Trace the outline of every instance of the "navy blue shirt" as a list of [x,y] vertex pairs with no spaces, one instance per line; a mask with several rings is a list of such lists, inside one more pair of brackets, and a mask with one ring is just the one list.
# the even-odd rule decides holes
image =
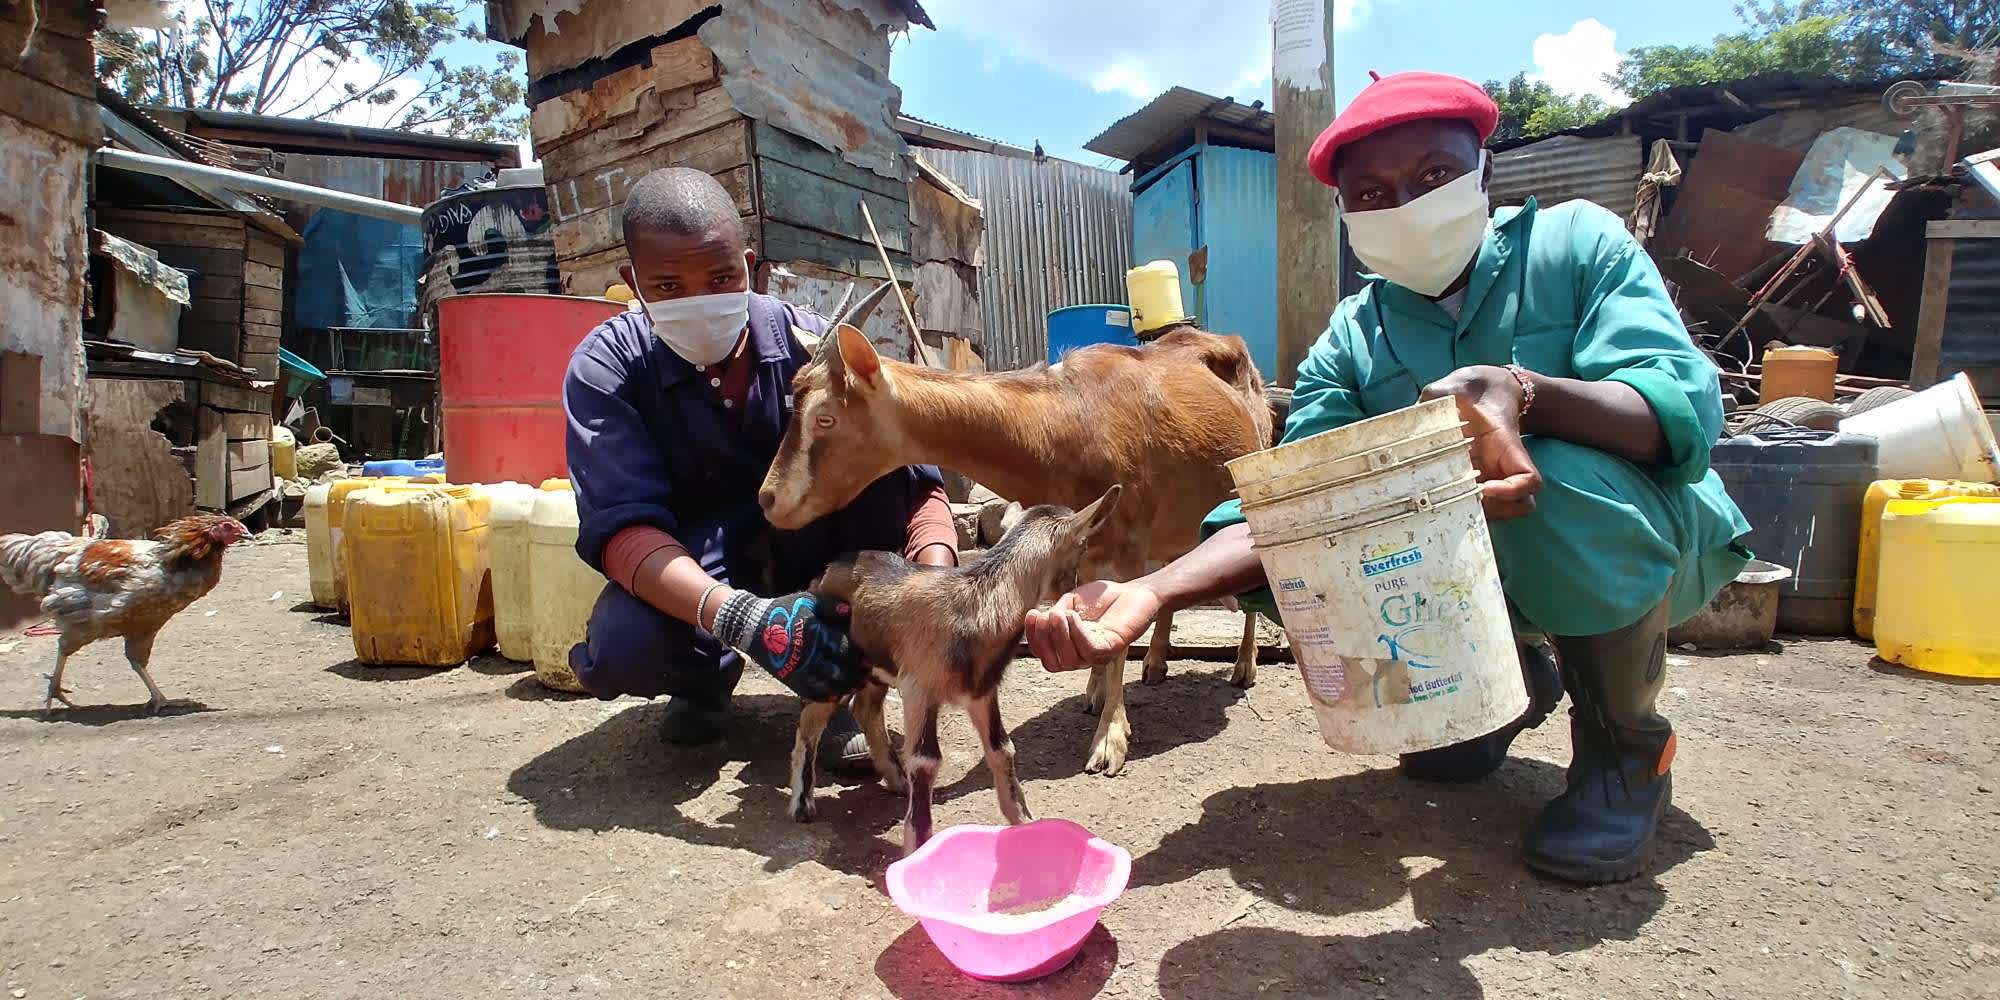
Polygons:
[[878,480],[850,506],[796,532],[776,532],[765,519],[755,497],[793,413],[792,378],[812,357],[791,328],[819,336],[829,327],[826,319],[770,296],[751,294],[748,345],[755,365],[740,412],[726,405],[710,383],[713,371],[696,369],[653,334],[646,314],[627,310],[588,333],[573,354],[564,382],[567,458],[581,521],[576,551],[601,572],[604,548],[624,528],[648,524],[670,533],[711,573],[733,566],[738,586],[759,586],[744,576],[749,561],[764,563],[756,544],[768,535],[784,539],[779,547],[796,566],[778,573],[787,589],[798,587],[839,554],[840,539],[902,537],[912,510],[943,480],[932,466],[907,467]]

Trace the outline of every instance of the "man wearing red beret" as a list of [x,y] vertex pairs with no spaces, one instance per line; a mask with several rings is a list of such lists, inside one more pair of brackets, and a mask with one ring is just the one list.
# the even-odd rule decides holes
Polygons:
[[[1431,399],[1454,397],[1473,437],[1473,457],[1533,702],[1523,718],[1498,732],[1452,747],[1403,756],[1402,770],[1416,780],[1473,781],[1498,769],[1515,734],[1541,723],[1568,691],[1573,752],[1564,792],[1546,807],[1523,838],[1524,860],[1538,871],[1575,882],[1608,883],[1641,875],[1670,795],[1675,736],[1654,703],[1663,685],[1666,628],[1697,612],[1745,564],[1747,524],[1707,465],[1723,421],[1717,372],[1688,336],[1654,265],[1613,214],[1584,201],[1489,211],[1490,158],[1482,147],[1497,125],[1498,109],[1481,87],[1430,72],[1378,77],[1318,139],[1307,163],[1317,179],[1337,189],[1353,253],[1373,272],[1361,292],[1342,301],[1299,371],[1284,440],[1296,440]],[[1097,661],[1135,639],[1159,612],[1235,593],[1248,609],[1277,613],[1236,501],[1209,515],[1202,546],[1154,574],[1126,584],[1091,583],[1027,620],[1030,645],[1051,670]]]

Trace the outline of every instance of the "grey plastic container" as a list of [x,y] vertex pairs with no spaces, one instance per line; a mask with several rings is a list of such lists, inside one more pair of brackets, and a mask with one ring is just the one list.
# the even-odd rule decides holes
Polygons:
[[1711,463],[1752,528],[1746,541],[1758,558],[1792,571],[1781,592],[1776,623],[1779,632],[1827,636],[1850,633],[1862,507],[1867,486],[1877,478],[1878,447],[1874,437],[1786,427],[1733,437],[1714,446]]

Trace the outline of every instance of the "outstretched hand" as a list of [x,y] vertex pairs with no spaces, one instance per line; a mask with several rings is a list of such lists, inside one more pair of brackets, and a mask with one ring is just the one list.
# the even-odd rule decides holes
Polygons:
[[1120,655],[1151,625],[1163,606],[1159,595],[1143,585],[1098,580],[1062,596],[1051,608],[1030,610],[1024,619],[1024,634],[1032,651],[1049,671],[1065,671],[1098,665]]
[[1503,520],[1532,515],[1543,480],[1522,438],[1521,417],[1524,389],[1507,368],[1496,366],[1476,366],[1459,369],[1426,387],[1420,397],[1426,401],[1449,397],[1455,399],[1472,441],[1471,456],[1478,472],[1484,510],[1489,520]]

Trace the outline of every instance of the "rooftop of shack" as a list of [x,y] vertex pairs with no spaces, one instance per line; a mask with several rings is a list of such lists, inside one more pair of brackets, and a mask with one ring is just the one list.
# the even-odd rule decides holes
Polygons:
[[519,149],[512,143],[496,143],[409,131],[367,127],[303,119],[203,109],[150,106],[143,109],[147,114],[195,138],[287,152],[314,153],[444,161],[486,162],[509,168],[520,166]]
[[[107,202],[146,206],[182,207],[200,210],[236,212],[260,228],[297,246],[301,236],[263,199],[215,185],[175,180],[101,166],[96,199]],[[147,110],[133,105],[114,90],[100,86],[98,91],[100,115],[105,127],[107,145],[137,152],[211,166],[228,167],[234,166],[211,154]]]
[[1643,98],[1586,125],[1545,134],[1523,137],[1496,144],[1496,151],[1505,151],[1557,136],[1602,137],[1623,134],[1698,140],[1705,129],[1731,130],[1780,112],[1815,107],[1831,107],[1878,96],[1900,78],[1864,81],[1790,73],[1773,73],[1732,80],[1675,87]]
[[1246,106],[1229,97],[1217,97],[1178,85],[1114,124],[1084,145],[1085,150],[1128,161],[1130,171],[1138,175],[1200,141],[1270,152],[1275,150],[1275,116],[1258,101]]

